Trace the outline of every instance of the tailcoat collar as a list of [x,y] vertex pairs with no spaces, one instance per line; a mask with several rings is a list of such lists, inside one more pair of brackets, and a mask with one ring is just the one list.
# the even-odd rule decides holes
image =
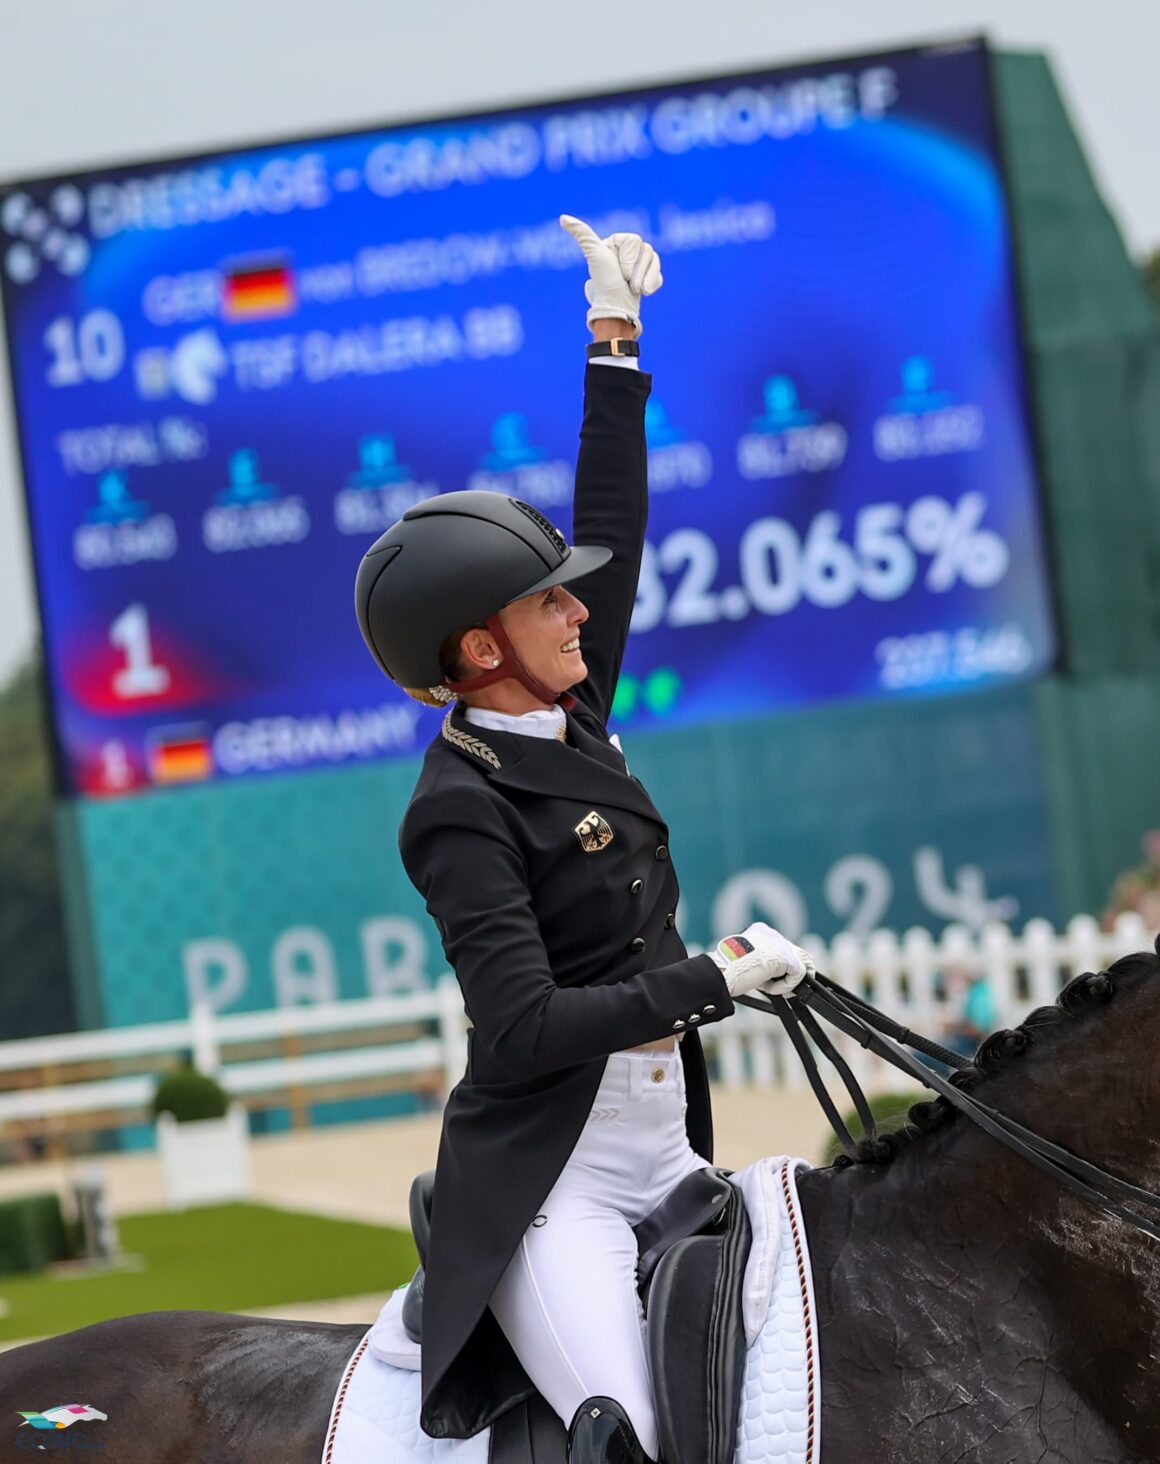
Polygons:
[[663,820],[643,787],[628,774],[623,757],[608,741],[589,732],[571,713],[566,714],[570,745],[551,739],[527,737],[468,723],[460,706],[449,709],[440,728],[443,742],[482,769],[497,784],[529,792],[621,807],[663,824]]

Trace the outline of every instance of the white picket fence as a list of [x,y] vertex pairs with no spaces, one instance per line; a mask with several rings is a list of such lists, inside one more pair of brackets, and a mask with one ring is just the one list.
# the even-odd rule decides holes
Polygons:
[[[893,931],[878,930],[863,938],[842,933],[829,944],[807,935],[801,943],[817,956],[819,970],[917,1032],[937,1040],[959,1013],[954,995],[949,995],[945,975],[955,969],[985,976],[994,997],[999,1027],[1016,1025],[1037,1007],[1051,1004],[1070,978],[1083,972],[1102,969],[1120,956],[1153,948],[1155,935],[1138,915],[1124,914],[1111,931],[1103,931],[1094,917],[1075,916],[1061,932],[1044,919],[1031,920],[1019,935],[1003,923],[993,923],[975,935],[962,926],[950,926],[937,938],[924,928],[912,928],[899,938]],[[716,1055],[720,1082],[725,1086],[806,1087],[806,1080],[786,1033],[771,1017],[740,1007],[734,1019],[703,1031],[706,1048]],[[830,1034],[863,1086],[870,1092],[909,1086],[908,1080],[849,1040]]]
[[[179,1054],[190,1053],[199,1069],[217,1076],[230,1095],[261,1107],[286,1100],[306,1122],[311,1099],[346,1083],[396,1088],[408,1082],[445,1093],[464,1071],[467,1028],[458,987],[449,975],[428,992],[217,1016],[206,1006],[195,1007],[187,1020],[0,1043],[0,1137],[130,1123],[146,1114],[159,1072],[172,1067]],[[937,938],[919,927],[899,936],[883,929],[863,938],[841,934],[829,945],[807,935],[802,942],[817,954],[819,969],[914,1029],[938,1039],[951,1017],[942,977],[953,968],[985,974],[995,997],[1000,1025],[1013,1025],[1036,1006],[1049,1004],[1072,974],[1102,968],[1121,955],[1151,948],[1152,935],[1138,916],[1124,915],[1109,933],[1088,916],[1075,917],[1061,933],[1044,920],[1032,920],[1019,935],[998,923],[977,934],[952,926]],[[770,1017],[740,1007],[734,1020],[705,1028],[702,1035],[719,1082],[726,1087],[802,1087],[805,1078],[782,1030]],[[897,1075],[843,1038],[838,1043],[864,1084],[871,1090],[898,1083]],[[264,1044],[281,1048],[274,1056],[253,1057],[253,1049]],[[351,1046],[372,1029],[384,1040]],[[115,1075],[92,1077],[93,1071],[113,1066]]]

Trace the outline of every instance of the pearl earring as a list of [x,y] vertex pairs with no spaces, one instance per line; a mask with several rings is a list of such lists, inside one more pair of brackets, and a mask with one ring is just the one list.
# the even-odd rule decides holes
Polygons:
[[492,667],[497,668],[500,666],[501,662],[500,658],[494,658],[492,662]]

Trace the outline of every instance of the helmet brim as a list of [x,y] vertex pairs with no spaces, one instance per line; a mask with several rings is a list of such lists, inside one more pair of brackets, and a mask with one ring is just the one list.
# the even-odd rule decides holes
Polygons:
[[572,546],[569,554],[555,569],[506,603],[511,604],[515,601],[550,588],[577,580],[606,565],[612,559],[613,551],[605,546]]

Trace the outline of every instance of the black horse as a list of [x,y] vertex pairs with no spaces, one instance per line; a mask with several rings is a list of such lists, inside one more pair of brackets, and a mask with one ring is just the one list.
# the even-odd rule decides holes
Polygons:
[[[1096,1211],[965,1121],[941,1099],[912,1109],[906,1129],[864,1146],[859,1158],[802,1177],[801,1196],[809,1228],[823,1362],[822,1464],[1155,1464],[1160,1458],[1160,1246],[1125,1223]],[[339,1374],[366,1328],[258,1320],[179,1311],[124,1318],[14,1350],[0,1357],[0,1421],[2,1458],[18,1447],[59,1446],[80,1430],[116,1464],[318,1464]],[[1142,1187],[1160,1190],[1160,955],[1127,956],[1103,972],[1073,979],[1055,1005],[986,1040],[960,1081],[1023,1124]],[[53,1434],[18,1426],[18,1413],[68,1402],[91,1403],[109,1418]]]

